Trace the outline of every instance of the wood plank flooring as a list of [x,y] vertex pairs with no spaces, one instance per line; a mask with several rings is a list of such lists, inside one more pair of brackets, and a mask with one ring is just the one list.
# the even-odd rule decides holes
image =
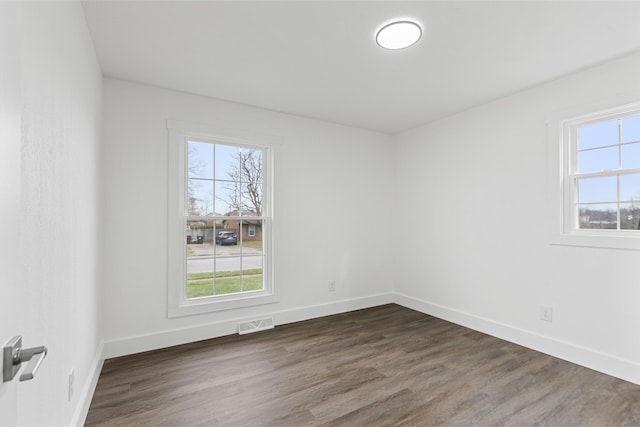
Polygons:
[[640,426],[640,386],[599,373],[397,305],[377,307],[278,327],[273,330],[242,336],[229,336],[105,361],[85,426],[478,426]]

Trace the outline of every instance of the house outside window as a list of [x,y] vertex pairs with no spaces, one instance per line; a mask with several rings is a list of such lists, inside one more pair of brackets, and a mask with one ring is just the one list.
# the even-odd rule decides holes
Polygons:
[[235,308],[276,301],[272,279],[271,229],[272,221],[272,193],[271,166],[273,154],[269,145],[257,140],[246,140],[209,130],[204,132],[197,126],[168,121],[170,162],[169,175],[169,313],[169,317]]

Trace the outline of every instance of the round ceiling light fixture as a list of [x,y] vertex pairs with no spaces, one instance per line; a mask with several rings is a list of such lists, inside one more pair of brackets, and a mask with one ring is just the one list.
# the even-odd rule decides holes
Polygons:
[[422,34],[422,29],[420,25],[415,22],[407,20],[402,20],[398,21],[395,21],[384,26],[376,33],[376,41],[378,45],[386,49],[396,50],[406,48],[416,43],[420,38]]

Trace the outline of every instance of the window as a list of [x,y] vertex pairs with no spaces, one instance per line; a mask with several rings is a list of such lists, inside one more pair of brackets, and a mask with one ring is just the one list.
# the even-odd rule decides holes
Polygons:
[[272,150],[270,145],[255,138],[238,138],[237,134],[227,135],[214,130],[170,121],[169,126],[169,254],[168,280],[170,317],[242,307],[276,301],[273,290],[271,260],[272,190],[270,170]]
[[633,239],[624,243],[607,243],[605,247],[636,248],[640,235],[640,103],[560,121],[560,139],[562,151],[560,163],[562,187],[562,233],[566,235]]

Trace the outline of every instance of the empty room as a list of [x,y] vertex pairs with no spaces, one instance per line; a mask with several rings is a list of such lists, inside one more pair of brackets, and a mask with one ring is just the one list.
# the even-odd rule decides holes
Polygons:
[[54,0],[0,2],[0,258],[1,426],[640,426],[640,1],[168,1]]

